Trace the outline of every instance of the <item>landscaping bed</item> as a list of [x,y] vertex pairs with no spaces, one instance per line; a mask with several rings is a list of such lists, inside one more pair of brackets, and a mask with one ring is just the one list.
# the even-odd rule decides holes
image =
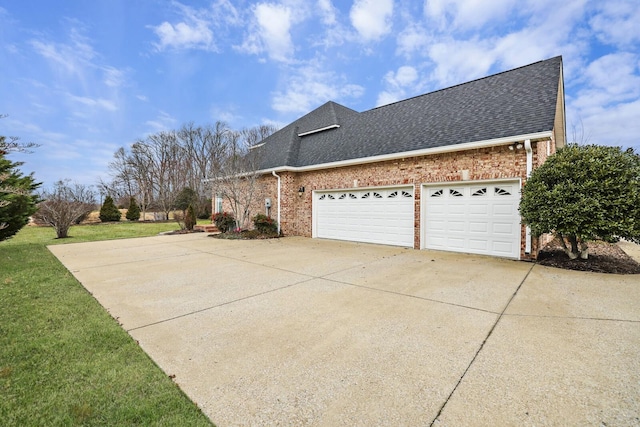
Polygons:
[[538,257],[538,263],[541,265],[579,271],[584,271],[619,274],[640,274],[640,264],[624,252],[618,245],[600,241],[589,242],[589,255],[587,260],[579,259],[571,260],[565,253],[562,248],[559,241],[554,239],[539,252]]

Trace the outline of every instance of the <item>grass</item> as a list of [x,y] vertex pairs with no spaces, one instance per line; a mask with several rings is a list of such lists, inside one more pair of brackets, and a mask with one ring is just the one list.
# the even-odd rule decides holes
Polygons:
[[0,423],[4,426],[82,425],[211,426],[209,420],[155,364],[134,341],[47,249],[45,245],[83,242],[117,238],[150,236],[177,228],[175,223],[152,224],[136,223],[120,223],[103,225],[71,227],[69,239],[56,240],[52,228],[26,227],[11,239],[0,243]]

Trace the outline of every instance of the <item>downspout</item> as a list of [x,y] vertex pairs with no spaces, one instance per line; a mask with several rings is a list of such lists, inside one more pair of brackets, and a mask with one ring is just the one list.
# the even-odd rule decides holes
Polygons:
[[[524,145],[526,153],[526,177],[529,178],[531,174],[533,167],[533,156],[531,144],[531,139],[524,140]],[[530,226],[526,226],[525,245],[525,253],[530,255],[532,246],[531,230]]]
[[281,204],[281,178],[274,172],[276,171],[272,171],[272,175],[277,178],[277,234],[280,235],[280,218],[281,212],[280,214],[281,208],[280,210]]

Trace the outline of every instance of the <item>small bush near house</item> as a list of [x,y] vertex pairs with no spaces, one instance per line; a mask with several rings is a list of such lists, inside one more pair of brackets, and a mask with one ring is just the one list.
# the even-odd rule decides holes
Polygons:
[[109,222],[120,221],[121,217],[121,213],[116,206],[111,196],[106,196],[105,200],[100,210],[99,218],[103,222]]
[[253,219],[254,225],[256,230],[261,233],[266,234],[277,234],[278,226],[276,221],[269,217],[263,214],[257,214]]
[[231,230],[235,227],[235,219],[232,213],[223,212],[221,213],[217,213],[212,216],[213,221],[220,232],[224,233]]

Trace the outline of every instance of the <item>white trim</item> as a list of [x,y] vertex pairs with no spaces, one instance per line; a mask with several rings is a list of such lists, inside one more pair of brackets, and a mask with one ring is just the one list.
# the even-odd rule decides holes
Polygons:
[[275,171],[272,171],[272,175],[277,178],[277,198],[278,196],[277,203],[277,232],[278,236],[280,235],[281,227],[280,223],[281,219],[281,180],[280,176],[277,175]]
[[266,144],[264,143],[266,142],[261,142],[263,143],[259,143],[255,145],[248,147],[249,150],[252,150],[260,147]]
[[[533,156],[531,144],[531,140],[527,138],[524,143],[526,154],[526,177],[529,178],[532,172],[533,166]],[[525,233],[525,253],[530,254],[532,249],[531,230],[530,226],[526,226]]]
[[552,137],[552,131],[545,131],[545,132],[507,137],[481,141],[472,142],[425,149],[360,158],[299,167],[286,166],[271,168],[259,171],[256,173],[269,173],[272,171],[281,171],[300,172],[342,167],[372,163],[415,157],[445,153],[468,150],[484,148],[495,146],[511,144],[518,141],[524,141],[528,139],[539,139]]
[[300,137],[316,133],[331,129],[338,128],[341,126],[337,124],[333,124],[325,127],[301,133],[300,133],[296,136]]

